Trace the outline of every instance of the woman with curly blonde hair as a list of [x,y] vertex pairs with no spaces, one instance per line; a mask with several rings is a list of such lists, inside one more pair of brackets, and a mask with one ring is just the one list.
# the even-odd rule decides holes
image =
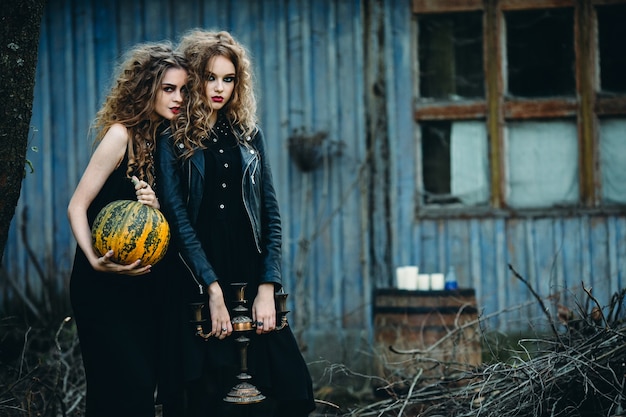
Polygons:
[[174,51],[169,43],[145,43],[131,49],[117,71],[117,76],[93,124],[96,130],[95,149],[68,206],[68,216],[77,246],[70,282],[70,297],[75,316],[87,384],[86,417],[153,417],[155,413],[154,397],[157,380],[159,293],[164,276],[156,270],[150,274],[153,265],[142,265],[139,260],[127,266],[113,262],[113,250],[100,256],[92,247],[91,225],[101,209],[113,200],[135,200],[155,208],[161,207],[156,195],[155,154],[155,140],[180,110],[187,76],[187,65],[182,55]]
[[[289,326],[278,326],[274,293],[282,290],[281,261],[281,220],[263,133],[257,125],[252,66],[246,49],[227,32],[193,30],[182,38],[179,48],[189,63],[188,95],[181,114],[174,120],[175,131],[164,134],[158,142],[160,180],[158,188],[162,209],[172,229],[172,250],[177,252],[181,261],[180,270],[187,272],[181,281],[184,296],[180,303],[183,369],[179,410],[171,410],[171,415],[190,417],[238,415],[248,409],[227,394],[237,384],[240,371],[239,347],[233,335],[233,320],[237,297],[234,284],[245,283],[245,300],[252,300],[250,314],[256,330],[251,333],[247,354],[247,367],[255,385],[266,398],[248,411],[255,416],[303,417],[315,409],[310,374]],[[208,319],[200,332],[189,324],[189,303],[205,305]],[[254,401],[263,399],[254,395]]]
[[[186,108],[182,115],[174,121],[177,128],[175,134],[177,142],[185,145],[185,157],[189,156],[197,148],[204,148],[203,138],[209,136],[218,114],[218,110],[235,126],[240,130],[240,134],[246,136],[253,135],[257,129],[256,102],[253,85],[253,75],[250,60],[244,47],[240,44],[235,42],[227,32],[211,32],[199,30],[189,32],[181,41],[177,49],[183,52],[191,67],[200,69],[196,72],[191,72],[188,79],[189,99],[186,103]],[[208,96],[204,86],[209,76],[207,64],[217,57],[223,57],[230,61],[235,68],[237,76],[232,83],[234,87],[227,106],[217,109],[213,100]]]

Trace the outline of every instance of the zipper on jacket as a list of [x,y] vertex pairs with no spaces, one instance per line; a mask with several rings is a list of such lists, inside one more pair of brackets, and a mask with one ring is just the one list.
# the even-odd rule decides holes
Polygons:
[[[259,238],[255,230],[255,226],[253,220],[252,214],[245,197],[244,181],[241,182],[242,192],[242,197],[243,203],[247,213],[255,242],[255,245],[257,249],[258,253],[263,253],[260,247]],[[255,162],[254,172],[256,172],[256,168],[258,167],[258,161],[255,157],[254,161],[249,162],[244,171],[247,171],[251,164]],[[253,173],[251,176],[253,185],[254,183],[255,185]]]
[[251,177],[252,184],[256,184],[255,181],[255,175],[259,164],[257,158],[255,158],[254,163],[254,167],[250,175]]
[[185,266],[188,270],[192,278],[198,287],[199,289],[199,294],[204,294],[203,287],[198,280],[192,270],[186,262],[180,252],[177,254]]
[[[204,294],[203,287],[196,277],[192,270],[186,262],[183,257],[180,251],[178,254],[180,259],[188,270],[192,278],[198,287],[199,289],[199,294]],[[191,171],[192,167],[191,160],[188,161],[189,166],[188,173],[188,189],[186,205],[188,206],[190,197],[191,189]]]
[[186,203],[187,209],[188,207],[190,198],[191,190],[191,176],[192,164],[190,159],[189,158],[188,165],[189,165],[188,172],[188,189]]

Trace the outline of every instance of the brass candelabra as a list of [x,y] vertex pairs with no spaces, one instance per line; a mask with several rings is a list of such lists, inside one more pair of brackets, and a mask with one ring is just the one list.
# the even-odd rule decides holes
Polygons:
[[238,335],[235,340],[238,344],[240,356],[240,372],[237,376],[239,382],[232,388],[224,399],[227,402],[239,404],[248,404],[260,402],[266,398],[253,384],[249,382],[252,378],[247,372],[247,349],[251,340],[245,335],[254,329],[255,325],[247,314],[248,310],[246,306],[245,291],[246,283],[233,283],[232,286],[235,287],[237,297],[235,301],[236,306],[233,309],[234,316],[231,321],[233,326],[233,331]]
[[[224,399],[224,401],[237,404],[250,404],[260,402],[267,398],[249,381],[253,378],[248,372],[247,360],[248,356],[247,351],[250,341],[246,334],[255,329],[256,325],[248,315],[247,301],[245,297],[245,289],[248,283],[232,283],[231,285],[235,288],[236,298],[234,302],[232,324],[240,354],[240,372],[237,376],[239,382],[232,388]],[[191,323],[195,326],[195,335],[207,341],[214,333],[204,331],[203,324],[207,321],[204,311],[205,303],[201,302],[189,303],[192,313]],[[288,326],[286,301],[288,294],[281,291],[275,294],[275,299],[277,319],[277,325],[274,331],[278,331]]]

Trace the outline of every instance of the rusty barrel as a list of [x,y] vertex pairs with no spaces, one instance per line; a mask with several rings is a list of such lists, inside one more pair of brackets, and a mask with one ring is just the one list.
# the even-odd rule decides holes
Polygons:
[[[421,372],[421,378],[427,383],[435,379],[449,376],[458,371],[465,370],[481,363],[481,343],[477,318],[478,312],[474,289],[460,289],[453,290],[431,291],[418,291],[394,289],[376,289],[373,295],[374,348],[377,361],[377,374],[384,380],[402,387],[404,381],[413,381],[416,375]],[[394,352],[391,348],[405,352],[401,353]]]

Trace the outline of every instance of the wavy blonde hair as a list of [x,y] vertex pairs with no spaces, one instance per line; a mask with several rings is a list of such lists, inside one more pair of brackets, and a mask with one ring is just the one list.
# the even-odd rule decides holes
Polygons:
[[210,135],[212,127],[209,122],[213,111],[206,93],[206,82],[211,70],[210,65],[215,57],[222,56],[230,60],[235,68],[235,84],[232,96],[222,110],[233,127],[245,136],[253,135],[257,129],[256,106],[256,100],[253,84],[253,73],[249,54],[244,46],[235,40],[231,34],[225,31],[208,31],[200,29],[194,29],[182,37],[178,49],[185,57],[189,64],[189,73],[187,86],[188,92],[186,103],[183,109],[173,122],[175,128],[174,137],[176,144],[182,143],[184,147],[183,158],[189,158],[196,149],[204,149],[203,140]]
[[155,141],[158,127],[164,120],[155,110],[157,96],[167,70],[174,68],[188,71],[187,64],[182,54],[176,51],[169,42],[145,43],[137,45],[125,53],[123,61],[119,65],[111,88],[92,125],[92,129],[97,131],[94,145],[100,142],[111,126],[119,122],[127,128],[129,137],[127,152],[128,160],[126,174],[129,178],[134,175],[154,186],[154,163],[152,155],[156,148]]

